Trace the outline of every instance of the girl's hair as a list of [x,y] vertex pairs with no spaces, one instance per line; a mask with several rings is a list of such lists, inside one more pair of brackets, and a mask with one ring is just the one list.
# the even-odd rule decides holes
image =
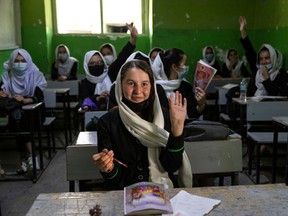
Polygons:
[[181,50],[176,48],[172,48],[170,49],[169,49],[164,52],[160,52],[159,54],[161,58],[164,68],[165,73],[168,78],[170,77],[171,71],[170,71],[173,64],[179,65],[181,60],[182,60],[184,55],[185,55],[184,51]]

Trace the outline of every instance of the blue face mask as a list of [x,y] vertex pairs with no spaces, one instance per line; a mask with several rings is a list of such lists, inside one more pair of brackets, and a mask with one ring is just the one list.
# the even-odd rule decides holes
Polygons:
[[265,68],[269,71],[271,68],[272,70],[272,64],[270,63],[271,64],[259,65],[261,64],[257,65],[258,70],[259,69],[261,69],[263,67],[267,67]]
[[210,54],[206,54],[205,57],[206,59],[209,63],[213,61],[214,57],[214,54],[212,53]]
[[58,56],[59,60],[61,60],[63,62],[67,60],[68,58],[68,54],[66,53],[59,53]]
[[24,72],[27,67],[27,63],[25,62],[16,62],[18,63],[13,63],[13,68],[16,73],[20,75]]
[[178,72],[178,79],[179,79],[183,80],[181,79],[185,78],[186,75],[189,71],[189,66],[184,66],[183,70],[180,72]]

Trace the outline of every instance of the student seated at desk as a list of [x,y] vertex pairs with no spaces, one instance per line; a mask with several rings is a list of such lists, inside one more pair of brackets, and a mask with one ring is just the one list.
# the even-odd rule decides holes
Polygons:
[[[12,53],[10,57],[9,61],[4,63],[4,72],[2,75],[2,79],[0,83],[1,90],[0,91],[0,97],[9,98],[13,98],[17,101],[24,105],[33,103],[42,102],[44,98],[43,91],[46,87],[47,83],[44,76],[42,72],[41,73],[35,64],[34,64],[30,55],[26,50],[22,49],[15,49]],[[11,132],[25,132],[29,131],[30,126],[30,122],[27,115],[23,110],[18,108],[9,113],[9,128]],[[29,165],[32,169],[32,150],[30,138],[30,135],[16,137],[17,145],[21,153],[22,153],[23,161],[21,162],[19,172],[26,172]],[[45,116],[41,116],[42,123],[45,120]],[[35,124],[40,121],[36,117]],[[37,170],[39,165],[36,159]],[[44,110],[40,113],[45,114]],[[45,109],[44,106],[41,107]],[[26,159],[27,155],[29,157]]]
[[112,70],[115,75],[116,73],[114,81],[119,71],[119,70],[129,56],[134,50],[135,49],[138,36],[138,32],[136,27],[135,27],[133,23],[129,24],[125,24],[130,32],[131,37],[127,44],[125,45],[121,51],[117,57],[117,55],[115,47],[110,43],[106,43],[100,46],[100,52],[104,58],[109,69],[111,72]]
[[56,59],[52,64],[52,71],[51,76],[52,80],[62,81],[69,80],[77,80],[78,60],[73,57],[70,56],[70,52],[67,46],[63,44],[61,44],[56,47],[55,52],[55,59]]
[[[157,93],[152,71],[148,64],[140,60],[133,60],[124,64],[120,70],[116,82],[116,97],[119,109],[115,109],[101,117],[98,123],[98,128],[97,132],[98,140],[98,154],[93,155],[93,159],[97,168],[99,168],[107,184],[107,189],[123,189],[124,187],[140,181],[150,181],[169,185],[169,187],[178,186],[172,174],[178,170],[180,187],[192,187],[192,174],[189,160],[184,150],[184,140],[183,133],[187,102],[178,91],[169,97],[169,107],[161,107]],[[115,157],[127,165],[121,166],[115,160]]]
[[221,78],[219,74],[221,73],[221,70],[219,62],[216,59],[216,58],[214,50],[212,46],[207,46],[203,48],[202,52],[203,58],[202,60],[206,63],[210,65],[212,67],[216,69],[217,69],[217,71],[215,75],[215,77]]
[[245,65],[243,61],[239,60],[238,54],[236,50],[234,49],[230,49],[226,52],[225,57],[225,63],[223,63],[222,67],[222,71],[218,74],[223,78],[235,78],[250,77],[250,74]]
[[280,52],[279,52],[269,44],[263,44],[259,49],[258,53],[256,53],[247,34],[246,29],[247,23],[245,17],[240,16],[239,21],[240,25],[241,39],[241,43],[245,51],[245,54],[250,66],[252,73],[252,75],[248,85],[247,94],[249,96],[267,96],[265,95],[274,96],[288,96],[288,76],[287,71],[282,68],[282,56]]
[[152,66],[153,72],[156,78],[156,82],[162,86],[166,92],[168,99],[170,94],[179,91],[187,100],[187,113],[189,118],[199,118],[202,114],[205,108],[206,104],[206,95],[204,90],[200,88],[194,90],[191,84],[184,78],[187,73],[190,67],[185,66],[186,62],[186,54],[181,50],[176,48],[172,48],[158,54]]

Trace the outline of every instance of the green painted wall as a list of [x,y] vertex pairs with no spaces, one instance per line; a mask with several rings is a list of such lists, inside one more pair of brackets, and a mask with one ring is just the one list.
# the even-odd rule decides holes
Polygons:
[[[283,52],[284,56],[284,67],[287,68],[288,46],[286,39],[288,35],[288,19],[287,15],[288,7],[288,0],[282,0],[204,0],[180,0],[176,1],[168,0],[154,0],[152,7],[153,36],[150,39],[148,35],[141,35],[137,43],[137,50],[148,53],[151,47],[157,46],[165,48],[177,47],[184,50],[187,54],[188,60],[187,64],[190,66],[190,73],[188,79],[192,80],[196,62],[202,57],[202,48],[207,45],[213,45],[216,49],[218,53],[229,48],[236,48],[241,56],[243,51],[239,41],[240,36],[238,18],[240,14],[246,16],[248,23],[248,33],[256,49],[263,43],[269,43]],[[118,53],[127,42],[131,36],[123,37],[112,37],[100,35],[88,36],[83,36],[75,35],[71,36],[63,35],[57,35],[53,33],[52,10],[52,0],[21,0],[22,34],[22,47],[28,50],[37,66],[45,73],[50,73],[51,64],[54,58],[54,51],[56,46],[62,42],[69,46],[72,56],[76,57],[80,61],[79,72],[83,74],[83,61],[84,55],[88,50],[97,49],[103,43],[109,42],[114,44]],[[0,51],[0,59],[1,63],[8,59],[11,51]]]

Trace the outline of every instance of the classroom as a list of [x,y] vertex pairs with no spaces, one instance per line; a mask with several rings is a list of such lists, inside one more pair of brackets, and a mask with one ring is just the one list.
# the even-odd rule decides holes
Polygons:
[[[184,68],[190,68],[185,75],[186,81],[194,87],[195,77],[198,61],[204,58],[203,47],[213,46],[215,59],[224,66],[227,51],[231,49],[238,51],[239,60],[243,61],[251,76],[247,77],[249,81],[256,79],[242,44],[239,17],[245,17],[247,21],[246,31],[257,54],[257,68],[260,64],[260,47],[264,44],[269,44],[281,53],[281,67],[288,75],[288,46],[286,42],[288,34],[288,0],[243,0],[239,1],[223,0],[180,0],[176,1],[152,0],[84,0],[80,1],[68,0],[0,0],[0,84],[4,85],[1,76],[5,74],[5,63],[16,48],[25,49],[47,81],[47,89],[43,90],[46,105],[52,100],[56,107],[46,106],[46,123],[36,127],[32,118],[41,113],[42,104],[34,103],[23,106],[23,110],[30,114],[30,130],[26,133],[32,140],[32,163],[36,165],[35,153],[40,159],[40,169],[33,167],[29,175],[18,176],[10,170],[12,158],[18,156],[17,147],[9,146],[19,134],[7,132],[8,118],[3,111],[0,116],[0,216],[12,215],[36,215],[40,212],[36,205],[44,205],[43,198],[49,204],[44,208],[54,208],[66,215],[78,214],[89,215],[89,207],[85,205],[90,194],[81,193],[85,191],[95,195],[92,200],[101,204],[103,213],[110,198],[116,210],[112,212],[107,210],[111,215],[122,214],[123,202],[117,203],[117,199],[108,193],[101,199],[103,181],[101,173],[92,161],[92,155],[97,154],[97,132],[86,130],[87,123],[94,118],[98,121],[102,116],[107,114],[108,107],[99,111],[88,113],[81,106],[81,80],[88,77],[86,69],[90,65],[85,59],[89,51],[98,52],[103,44],[113,44],[118,55],[133,36],[132,31],[127,31],[127,23],[138,29],[137,40],[133,49],[148,57],[150,50],[156,47],[166,50],[176,48],[183,51],[186,55]],[[241,215],[244,211],[243,205],[248,205],[249,196],[253,197],[257,209],[250,206],[244,212],[253,215],[269,215],[273,212],[283,213],[280,209],[288,209],[288,204],[281,203],[276,196],[271,196],[272,208],[267,208],[270,202],[262,200],[269,192],[277,194],[282,201],[288,199],[287,191],[288,177],[288,155],[286,151],[288,123],[288,91],[271,96],[268,92],[264,100],[253,94],[245,96],[245,102],[239,99],[239,95],[231,97],[231,107],[233,103],[233,116],[226,113],[227,105],[227,88],[238,87],[240,93],[242,78],[220,78],[210,81],[205,94],[205,109],[200,112],[198,121],[212,121],[228,127],[230,133],[223,139],[215,138],[204,140],[183,139],[183,145],[190,161],[193,175],[193,187],[186,190],[191,194],[218,199],[222,198],[221,203],[207,215],[219,215],[228,211]],[[70,53],[77,61],[77,79],[62,82],[51,80],[52,66],[55,61],[55,48],[64,43],[69,49]],[[66,206],[74,195],[82,206],[77,208],[70,202],[70,209]],[[250,190],[260,194],[257,201],[253,195],[245,193]],[[270,146],[267,155],[262,154],[262,146]],[[179,187],[170,191],[171,196],[179,192]],[[105,14],[115,15],[116,19],[109,20]],[[123,191],[117,189],[116,197],[121,197]],[[241,196],[242,201],[233,207],[237,200],[237,196]],[[44,209],[45,215],[54,215]],[[58,207],[55,201],[62,199]],[[120,101],[117,93],[114,99]],[[1,175],[1,168],[7,172]],[[99,20],[94,23],[91,17]],[[112,82],[121,82],[116,78]],[[84,7],[85,3],[91,7]]]

